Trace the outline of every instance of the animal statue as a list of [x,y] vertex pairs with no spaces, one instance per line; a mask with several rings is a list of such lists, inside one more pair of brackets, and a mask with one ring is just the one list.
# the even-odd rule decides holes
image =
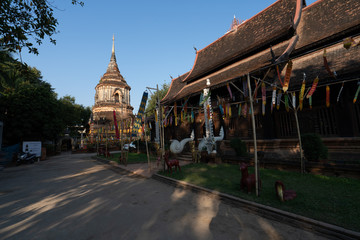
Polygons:
[[170,146],[170,151],[175,154],[180,153],[182,152],[184,147],[187,142],[195,140],[194,139],[194,130],[192,130],[190,138],[186,138],[184,139],[179,142],[178,140],[173,140]]
[[168,151],[166,151],[164,157],[165,162],[168,168],[168,172],[172,173],[172,167],[175,167],[175,172],[178,168],[180,172],[181,170],[180,165],[178,160],[176,159],[170,159],[169,161],[170,152]]
[[[208,149],[207,147],[210,139],[205,137],[205,135],[199,144],[198,147],[199,151],[203,150],[204,148]],[[219,136],[215,137],[214,138],[214,142],[220,141],[223,140],[224,136],[224,133],[223,126],[221,126],[219,134]],[[209,155],[211,151],[208,151]]]
[[253,187],[255,188],[256,184],[255,174],[250,174],[249,176],[248,169],[248,164],[244,163],[242,163],[240,164],[240,168],[242,175],[241,180],[241,184],[240,188],[245,190],[246,187],[248,193],[250,193]]
[[296,192],[293,190],[285,190],[285,188],[284,184],[280,181],[279,180],[275,182],[275,187],[276,195],[278,196],[279,200],[283,202],[284,201],[290,200],[295,198],[296,196]]

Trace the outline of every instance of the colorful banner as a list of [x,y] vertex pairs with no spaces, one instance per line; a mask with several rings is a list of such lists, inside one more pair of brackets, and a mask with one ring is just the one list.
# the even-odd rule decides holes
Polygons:
[[148,94],[147,92],[144,92],[143,95],[140,105],[138,113],[137,117],[136,115],[136,120],[135,120],[132,132],[132,137],[136,137],[141,127],[142,118],[144,114],[145,110],[146,102],[147,102]]

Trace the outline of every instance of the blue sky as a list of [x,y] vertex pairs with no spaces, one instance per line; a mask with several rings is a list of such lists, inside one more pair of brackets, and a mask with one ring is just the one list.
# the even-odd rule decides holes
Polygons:
[[[146,1],[142,0],[134,1],[112,0],[84,0],[84,7],[70,5],[72,0],[55,0],[52,4],[56,6],[54,13],[59,22],[58,33],[54,36],[57,42],[55,46],[46,40],[39,48],[39,55],[28,54],[24,49],[21,58],[27,64],[40,70],[44,80],[50,83],[60,97],[67,95],[75,97],[76,103],[91,107],[94,103],[95,87],[105,72],[110,59],[112,46],[112,36],[115,35],[115,51],[120,71],[131,88],[131,104],[134,108],[134,114],[137,114],[142,95],[146,88],[171,82],[170,75],[176,77],[192,69],[195,58],[194,46],[199,50],[205,47],[219,38],[229,29],[234,15],[240,20],[247,20],[276,1],[274,0],[253,0],[249,1],[233,0],[187,0],[177,1],[163,0]],[[316,0],[306,0],[308,6]]]

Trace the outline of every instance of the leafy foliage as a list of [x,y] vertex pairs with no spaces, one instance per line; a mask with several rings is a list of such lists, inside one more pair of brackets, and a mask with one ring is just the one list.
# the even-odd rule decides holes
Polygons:
[[239,156],[247,156],[247,150],[246,143],[240,139],[239,138],[235,138],[230,141],[230,145],[235,151],[238,157]]
[[158,91],[151,95],[147,103],[146,109],[147,115],[151,115],[155,114],[156,105],[157,101],[157,98],[159,98],[159,102],[167,93],[169,88],[169,85],[165,83],[161,86],[163,87]]
[[[43,39],[47,36],[49,37],[51,43],[56,44],[56,40],[51,37],[55,34],[58,22],[53,13],[55,7],[48,0],[2,0],[0,3],[0,48],[7,49],[11,51],[21,50],[24,47],[28,48],[30,53],[38,54],[38,51],[30,39],[34,39],[38,45],[42,44]],[[72,0],[72,5],[79,5],[83,6],[83,2],[76,0]]]
[[304,149],[304,154],[307,160],[312,161],[317,161],[321,158],[322,159],[326,159],[328,156],[328,150],[326,146],[323,143],[319,135],[314,133],[306,133],[308,134],[303,134],[301,137],[302,145],[303,151]]
[[24,140],[51,140],[57,138],[67,127],[77,125],[86,125],[91,112],[90,108],[85,108],[81,105],[75,104],[75,98],[66,96],[58,100],[56,94],[49,83],[43,81],[40,71],[19,62],[11,57],[8,53],[0,52],[0,59],[6,60],[0,63],[0,118],[4,123],[4,128],[3,143],[8,144],[17,143]]

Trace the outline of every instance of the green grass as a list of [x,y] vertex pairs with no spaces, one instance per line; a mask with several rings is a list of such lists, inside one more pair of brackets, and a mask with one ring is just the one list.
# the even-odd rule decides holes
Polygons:
[[[250,195],[239,189],[240,185],[241,173],[237,165],[221,164],[222,165],[208,164],[190,164],[182,167],[182,171],[171,174],[162,172],[160,174],[197,185],[228,194],[244,199],[256,202],[294,213],[314,219],[326,222],[360,232],[360,181],[353,179],[307,174],[301,175],[300,173],[268,169],[260,169],[260,177],[262,185],[259,198],[255,196],[255,190]],[[284,184],[286,189],[292,189],[296,191],[297,195],[295,199],[285,202],[281,202],[277,199],[274,186],[276,180],[281,180]],[[253,172],[254,168],[249,168],[249,173]]]
[[[147,154],[141,153],[129,153],[128,155],[128,159],[127,164],[140,163],[148,163]],[[116,154],[111,154],[111,157],[107,158],[109,160],[114,161],[119,163],[119,158],[121,154],[122,153],[114,153]],[[152,161],[154,161],[154,157],[151,156],[150,159]],[[105,159],[105,157],[104,156],[100,156],[100,157]]]

